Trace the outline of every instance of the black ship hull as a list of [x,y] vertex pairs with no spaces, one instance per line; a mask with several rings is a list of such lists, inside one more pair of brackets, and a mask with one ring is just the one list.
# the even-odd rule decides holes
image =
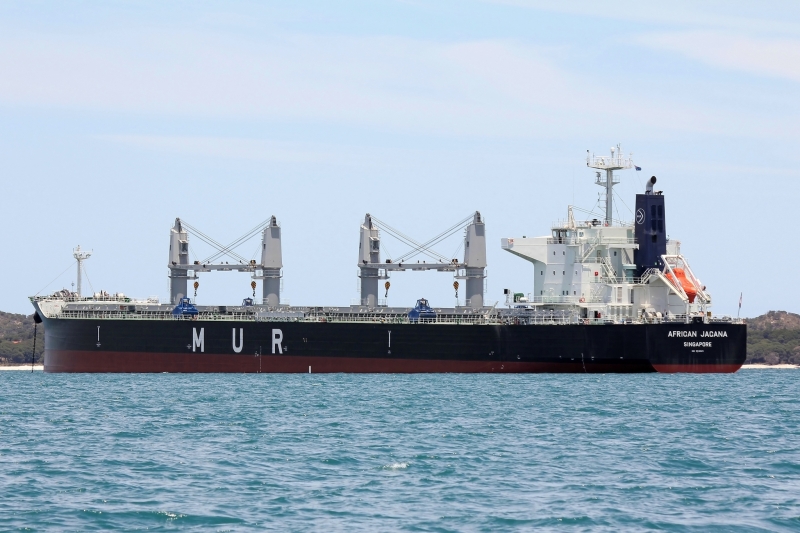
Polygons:
[[359,373],[423,373],[427,372],[508,373],[565,372],[570,373],[639,372],[736,372],[746,358],[746,325],[726,323],[694,324],[502,325],[413,324],[325,322],[198,320],[139,320],[45,319],[44,369],[48,372],[189,372],[318,373],[344,372]]

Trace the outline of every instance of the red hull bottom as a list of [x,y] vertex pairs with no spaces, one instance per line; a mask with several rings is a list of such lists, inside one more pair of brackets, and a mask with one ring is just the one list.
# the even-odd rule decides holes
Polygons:
[[660,365],[653,365],[656,371],[660,373],[733,373],[737,371],[741,368],[742,364],[683,364],[662,364]]
[[654,368],[645,362],[635,360],[596,364],[592,362],[571,361],[559,362],[518,362],[439,360],[339,357],[288,356],[272,355],[185,354],[140,352],[91,352],[46,350],[44,370],[48,372],[125,373],[372,373],[540,373],[661,372],[728,373],[737,371],[741,365],[659,365]]

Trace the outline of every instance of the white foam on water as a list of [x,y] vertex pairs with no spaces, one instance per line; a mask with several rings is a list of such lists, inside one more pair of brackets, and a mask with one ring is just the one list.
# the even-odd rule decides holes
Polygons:
[[388,465],[384,465],[384,469],[394,470],[403,469],[407,468],[409,465],[409,463],[402,462],[404,463],[395,463]]

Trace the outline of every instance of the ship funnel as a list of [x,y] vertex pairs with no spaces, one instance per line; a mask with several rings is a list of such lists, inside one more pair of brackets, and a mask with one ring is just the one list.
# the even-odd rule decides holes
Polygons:
[[636,194],[635,227],[634,231],[638,249],[634,250],[634,261],[637,267],[637,276],[642,276],[648,268],[659,268],[663,267],[662,255],[666,255],[666,242],[665,199],[662,194],[654,192],[653,187],[657,179],[653,175],[648,182],[645,194]]
[[262,293],[264,305],[275,307],[280,304],[280,290],[281,270],[283,266],[282,261],[281,229],[274,214],[262,234],[262,244],[261,267],[263,274],[263,280]]
[[652,176],[647,183],[646,188],[646,194],[653,194],[654,192],[653,188],[657,180],[656,176]]

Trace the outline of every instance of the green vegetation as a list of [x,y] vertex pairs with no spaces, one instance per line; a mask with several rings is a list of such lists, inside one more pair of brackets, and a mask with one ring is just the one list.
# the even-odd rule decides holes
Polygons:
[[800,315],[783,311],[771,311],[766,314],[752,319],[747,319],[748,329],[747,352],[747,363],[777,364],[781,363],[800,364]]
[[[33,315],[28,315],[0,312],[0,364],[22,364],[31,362],[31,354],[33,347],[34,324]],[[37,329],[36,352],[36,362],[41,364],[44,345],[43,328],[40,324]]]

